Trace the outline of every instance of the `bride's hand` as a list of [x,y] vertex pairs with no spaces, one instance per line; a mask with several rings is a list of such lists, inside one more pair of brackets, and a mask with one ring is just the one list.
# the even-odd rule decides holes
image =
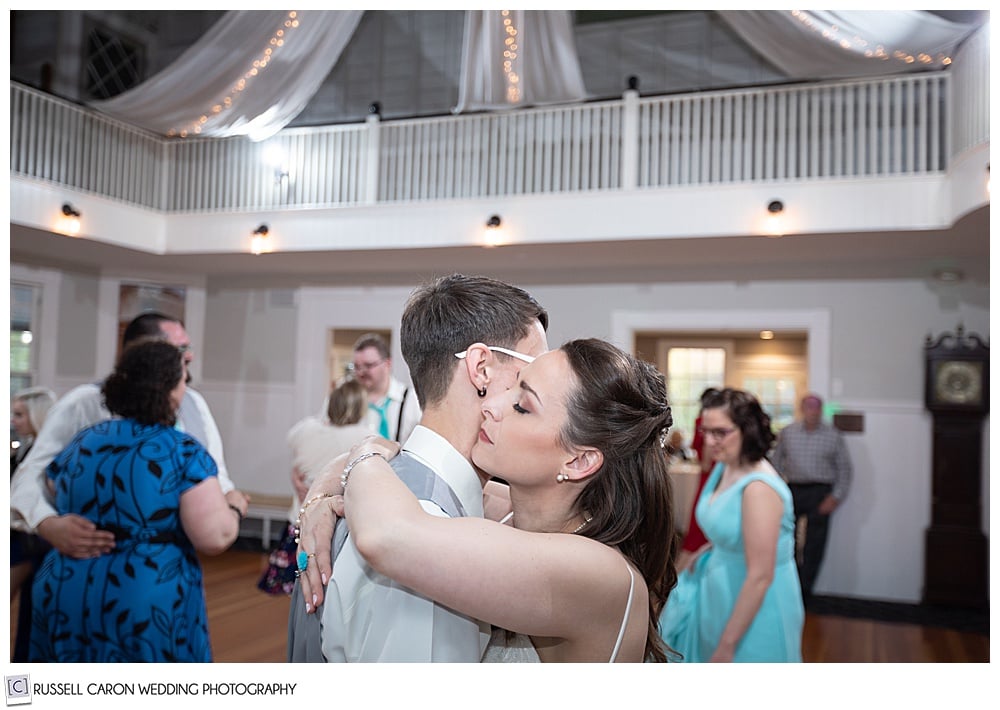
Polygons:
[[396,456],[400,450],[400,446],[397,442],[388,440],[376,435],[368,435],[352,448],[348,456],[348,461],[352,461],[359,456],[369,453],[377,453],[383,456],[386,460],[390,460]]

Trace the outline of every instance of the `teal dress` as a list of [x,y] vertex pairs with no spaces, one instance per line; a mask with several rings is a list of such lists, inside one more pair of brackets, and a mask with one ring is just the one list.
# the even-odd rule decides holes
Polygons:
[[212,661],[201,567],[195,549],[182,528],[180,512],[181,495],[218,472],[215,463],[204,448],[190,436],[164,425],[144,425],[127,418],[104,421],[81,431],[45,471],[56,484],[55,504],[60,514],[75,513],[116,534],[116,547],[111,553],[88,559],[73,559],[51,549],[37,574],[33,587],[33,617],[30,660],[56,662],[208,662]]
[[725,466],[716,464],[696,504],[695,514],[699,525],[713,546],[697,558],[694,567],[680,574],[677,585],[670,595],[660,619],[660,631],[666,643],[681,654],[685,662],[707,662],[716,648],[746,577],[746,563],[742,530],[742,497],[745,486],[754,481],[763,481],[777,492],[782,500],[784,509],[777,546],[776,566],[773,580],[754,619],[738,644],[733,658],[734,662],[801,662],[801,642],[804,619],[804,610],[794,556],[794,521],[792,497],[789,488],[779,476],[764,471],[749,474],[711,500]]

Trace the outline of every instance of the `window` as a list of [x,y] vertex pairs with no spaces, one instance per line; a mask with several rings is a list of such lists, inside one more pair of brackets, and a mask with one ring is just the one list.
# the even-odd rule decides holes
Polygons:
[[144,49],[140,43],[124,37],[106,27],[94,24],[90,26],[86,34],[85,43],[86,52],[83,65],[83,88],[85,96],[97,99],[111,98],[136,85],[141,82],[144,57]]
[[793,375],[788,377],[762,375],[744,377],[743,388],[757,396],[765,412],[771,417],[773,430],[777,433],[794,420],[798,397],[797,390],[797,379]]
[[10,336],[10,395],[33,385],[37,363],[36,346],[34,342],[34,328],[36,323],[40,297],[40,288],[30,285],[11,282],[10,291],[11,315]]
[[669,347],[666,358],[666,370],[668,393],[674,423],[673,428],[684,431],[686,443],[690,443],[693,436],[693,427],[700,410],[700,396],[707,387],[721,387],[725,381],[726,351],[723,347]]

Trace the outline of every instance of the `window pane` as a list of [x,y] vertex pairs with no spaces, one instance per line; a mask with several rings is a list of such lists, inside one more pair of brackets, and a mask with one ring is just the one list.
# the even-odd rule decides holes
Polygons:
[[35,357],[34,352],[34,334],[32,329],[35,319],[35,313],[37,288],[31,285],[11,283],[10,291],[11,311],[10,342],[10,391],[12,395],[22,389],[32,386]]
[[789,378],[773,377],[749,377],[744,380],[743,387],[758,397],[764,410],[772,418],[772,427],[776,433],[793,421],[795,413],[795,404],[797,400],[795,381]]
[[694,424],[700,409],[700,396],[707,387],[720,387],[725,380],[725,350],[721,348],[670,348],[667,357],[667,372],[668,396],[674,421],[673,428],[683,430],[686,444],[690,444],[694,431]]

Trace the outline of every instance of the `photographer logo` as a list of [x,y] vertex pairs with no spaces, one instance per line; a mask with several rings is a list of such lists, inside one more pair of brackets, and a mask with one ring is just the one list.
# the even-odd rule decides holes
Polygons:
[[29,704],[32,702],[31,693],[31,687],[28,675],[15,675],[11,676],[5,676],[7,706]]

